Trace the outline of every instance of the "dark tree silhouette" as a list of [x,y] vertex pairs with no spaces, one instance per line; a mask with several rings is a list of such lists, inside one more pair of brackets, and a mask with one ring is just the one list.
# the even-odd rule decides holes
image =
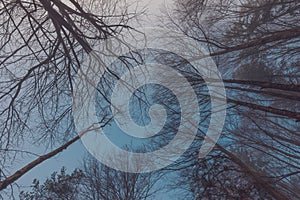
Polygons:
[[[0,45],[0,99],[1,103],[0,110],[0,189],[4,189],[33,167],[58,153],[79,139],[76,135],[71,114],[73,85],[74,77],[88,53],[102,41],[110,37],[114,37],[121,33],[123,29],[130,29],[127,22],[136,16],[135,10],[129,14],[127,2],[123,1],[108,1],[46,0],[15,1],[1,0],[0,5]],[[56,146],[61,146],[48,154],[40,157],[15,173],[9,171],[17,157],[27,155],[37,155],[33,152],[18,150],[29,145],[37,145],[41,148],[52,149]]]
[[[208,169],[203,172],[199,169],[200,177],[196,178],[193,172],[187,178],[188,183],[193,185],[192,190],[198,192],[199,197],[214,198],[234,198],[225,186],[225,177],[220,174],[227,173],[232,174],[232,168],[241,174],[240,181],[252,183],[251,188],[258,186],[259,190],[264,190],[256,194],[256,198],[267,193],[274,199],[299,199],[299,193],[293,189],[294,180],[299,178],[299,136],[298,132],[299,126],[299,95],[300,69],[299,65],[300,23],[299,2],[286,0],[278,1],[271,0],[243,1],[218,0],[214,1],[199,1],[188,0],[184,1],[177,1],[176,8],[171,12],[166,12],[168,18],[165,22],[166,26],[181,32],[207,48],[209,55],[213,57],[223,75],[224,82],[227,92],[228,111],[227,122],[222,139],[215,151],[210,157],[204,158],[202,162],[209,163],[212,169]],[[209,185],[204,191],[203,181],[217,173],[221,175],[212,180],[219,182]],[[223,158],[231,166],[224,168],[227,164],[218,166]],[[245,191],[237,197],[242,198],[250,194]],[[233,188],[238,185],[232,180],[228,180]],[[196,162],[190,165],[197,169],[200,163]],[[201,79],[192,81],[201,84]],[[211,190],[216,192],[214,194],[207,192]],[[220,183],[223,187],[215,188]],[[195,59],[202,59],[195,55]],[[188,176],[184,172],[183,177]],[[237,187],[235,191],[239,194]]]
[[105,199],[128,200],[140,200],[153,199],[158,191],[163,188],[157,184],[161,177],[161,172],[154,172],[142,174],[133,174],[117,171],[107,167],[100,163],[94,158],[88,156],[83,160],[83,165],[80,169],[76,169],[70,174],[66,174],[66,169],[63,167],[60,174],[54,172],[51,176],[51,178],[46,180],[42,185],[35,179],[33,182],[32,191],[22,191],[20,194],[20,198],[24,200],[61,199],[79,200],[81,199],[94,200]]

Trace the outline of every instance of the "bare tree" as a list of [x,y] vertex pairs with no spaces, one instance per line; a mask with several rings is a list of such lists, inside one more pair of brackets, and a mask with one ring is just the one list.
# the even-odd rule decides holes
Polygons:
[[[74,77],[81,65],[85,56],[91,52],[93,47],[109,37],[117,36],[123,29],[131,29],[127,24],[129,20],[136,16],[135,10],[129,14],[128,5],[125,1],[89,1],[91,2],[72,0],[67,1],[55,0],[10,1],[2,0],[0,7],[0,24],[1,28],[0,35],[0,72],[1,76],[0,83],[0,98],[1,102],[0,115],[0,147],[1,165],[0,176],[1,190],[14,182],[16,177],[22,176],[27,170],[23,173],[17,172],[9,178],[8,174],[12,174],[10,169],[15,159],[22,154],[37,155],[33,152],[18,150],[25,146],[40,144],[40,148],[48,149],[58,145],[63,149],[80,138],[74,137],[76,133],[74,127],[71,113],[72,107],[72,97]],[[24,167],[30,169],[40,162],[35,161]],[[49,154],[62,152],[56,149]],[[41,157],[38,161],[44,161],[47,156]]]
[[[218,158],[226,157],[229,161],[231,168],[236,168],[253,180],[253,185],[259,185],[275,199],[298,199],[297,192],[293,187],[291,180],[297,179],[299,175],[299,147],[298,143],[299,115],[299,87],[299,36],[300,32],[299,19],[299,3],[294,1],[274,1],[270,0],[256,1],[232,1],[228,0],[212,1],[198,1],[188,0],[186,1],[177,1],[176,9],[168,13],[169,20],[165,23],[169,28],[178,30],[206,47],[222,72],[227,93],[228,111],[228,120],[224,134],[224,138],[217,147],[219,153],[212,154],[211,165],[218,164]],[[226,198],[226,188],[220,186],[221,197]],[[222,173],[227,170],[216,167],[212,169]],[[194,182],[201,182],[201,178],[207,178],[205,174]],[[225,182],[223,176],[218,180],[221,184]],[[191,81],[201,84],[201,79]],[[201,191],[203,188],[193,188]],[[219,184],[215,183],[210,189]],[[195,59],[202,57],[195,55]],[[189,181],[196,177],[191,176]],[[197,162],[193,165],[197,168]],[[206,194],[202,190],[200,194]],[[208,198],[214,198],[208,194]],[[243,178],[246,182],[248,178]]]
[[153,199],[157,191],[162,187],[157,184],[161,177],[161,172],[154,172],[143,174],[133,174],[117,171],[106,166],[97,161],[96,159],[90,156],[84,157],[84,159],[82,168],[74,170],[70,175],[66,174],[66,169],[62,167],[61,174],[53,173],[51,178],[46,180],[44,184],[40,185],[38,179],[33,181],[32,191],[22,191],[20,195],[21,199],[76,199],[98,200],[102,199],[139,200]]
[[85,175],[85,179],[84,188],[87,199],[117,199],[138,200],[153,199],[158,191],[162,190],[163,186],[158,184],[161,179],[163,174],[160,171],[147,173],[142,173],[136,174],[123,172],[112,169],[102,164],[94,158],[89,158],[89,157],[84,160],[83,167],[83,171]]
[[[186,154],[164,170],[179,171],[183,178],[177,183],[185,186],[192,192],[192,196],[199,198],[203,195],[208,198],[264,198],[287,199],[298,198],[299,193],[294,190],[294,182],[299,179],[299,152],[298,133],[300,117],[299,104],[299,38],[300,34],[299,19],[299,2],[285,0],[279,1],[272,0],[242,1],[225,0],[206,1],[185,0],[176,2],[176,10],[167,13],[168,21],[163,25],[169,28],[178,31],[195,40],[195,44],[204,45],[214,59],[222,73],[227,91],[228,114],[223,137],[210,156],[199,161],[197,151],[202,143],[211,116],[209,94],[202,78],[186,60],[176,60],[173,53],[149,50],[153,60],[157,60],[162,64],[170,65],[188,80],[198,97],[199,110],[204,109],[200,124],[195,125],[198,130],[197,138]],[[1,47],[1,86],[0,98],[2,103],[0,109],[1,130],[0,135],[2,164],[0,188],[4,189],[36,165],[55,155],[79,139],[79,136],[69,140],[74,131],[73,120],[70,114],[73,88],[73,79],[87,54],[91,52],[93,46],[100,47],[97,42],[118,35],[123,29],[131,29],[126,24],[135,14],[129,14],[125,4],[118,8],[117,1],[105,1],[88,3],[71,0],[67,3],[59,0],[40,0],[31,2],[15,1],[1,1],[0,14],[4,16],[1,20]],[[86,170],[87,178],[86,190],[91,191],[96,199],[104,194],[115,199],[143,199],[149,196],[150,188],[139,181],[152,182],[151,177],[143,174],[131,174],[118,172],[102,166],[97,161],[89,161],[95,172]],[[158,103],[163,105],[167,112],[166,128],[150,140],[155,141],[154,145],[147,146],[146,150],[156,149],[167,144],[177,131],[181,113],[177,98],[169,91],[155,84],[151,89],[145,87],[134,93],[132,105],[138,105],[133,115],[140,124],[145,125],[149,120],[148,111],[152,104]],[[97,89],[103,98],[99,100],[100,116],[104,126],[110,121],[110,98],[113,82],[118,80],[124,71],[132,68],[136,65],[145,64],[145,60],[141,59],[143,53],[135,52],[119,57],[116,69],[106,71]],[[22,153],[16,149],[26,137],[43,144],[62,145],[48,154],[42,156],[15,173],[8,171],[7,161],[14,152]],[[120,184],[116,185],[107,179],[103,182],[98,179],[113,176]],[[190,174],[180,170],[192,169]],[[101,14],[97,14],[95,9],[101,9]],[[201,59],[201,56],[195,55],[194,59]],[[193,115],[197,111],[193,110],[189,114]],[[189,102],[188,95],[184,101]],[[155,94],[154,89],[160,91]]]

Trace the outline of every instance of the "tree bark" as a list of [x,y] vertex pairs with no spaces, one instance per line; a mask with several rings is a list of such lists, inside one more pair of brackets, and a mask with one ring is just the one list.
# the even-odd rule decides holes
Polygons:
[[262,178],[260,173],[256,172],[256,171],[246,164],[234,154],[228,151],[219,145],[217,143],[216,147],[221,151],[228,156],[230,160],[237,164],[237,165],[241,167],[242,170],[251,177],[254,181],[268,192],[273,197],[278,200],[288,200],[289,198],[284,194],[280,191],[276,189],[269,183]]

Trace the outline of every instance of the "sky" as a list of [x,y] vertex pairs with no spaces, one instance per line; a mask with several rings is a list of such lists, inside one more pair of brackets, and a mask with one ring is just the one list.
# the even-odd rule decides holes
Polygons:
[[[16,182],[21,186],[30,186],[34,178],[39,179],[41,183],[45,181],[53,172],[58,171],[64,166],[67,168],[67,173],[71,173],[75,168],[80,166],[82,162],[82,158],[87,155],[87,151],[80,140],[65,150],[61,153],[54,157],[40,164],[27,173]],[[146,8],[146,13],[147,17],[144,17],[143,24],[145,26],[155,26],[158,22],[159,17],[158,17],[161,13],[161,8],[165,5],[171,5],[172,0],[138,0],[139,8]],[[15,162],[14,169],[11,171],[16,171],[27,164],[37,157],[28,156],[18,162]],[[34,152],[38,152],[42,155],[50,151],[49,148],[46,152],[36,147],[28,146],[23,150],[28,150]],[[21,187],[20,190],[26,190],[26,188]],[[136,1],[129,0],[129,2],[134,2]],[[168,196],[168,194],[164,194],[163,196]],[[19,191],[15,191],[17,195]],[[135,26],[133,23],[132,26]],[[141,25],[136,25],[137,26]]]

